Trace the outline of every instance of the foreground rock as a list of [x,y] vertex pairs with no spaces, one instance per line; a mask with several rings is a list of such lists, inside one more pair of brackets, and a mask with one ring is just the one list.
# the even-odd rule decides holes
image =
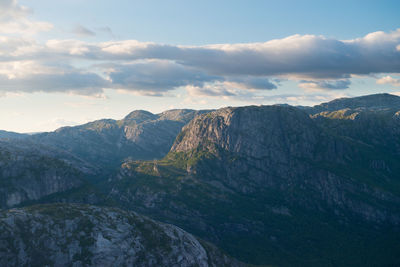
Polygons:
[[132,212],[127,212],[112,208],[102,208],[93,206],[79,205],[54,204],[28,207],[21,209],[14,209],[0,212],[0,266],[182,266],[243,266],[238,262],[227,257],[210,245],[200,241],[191,235],[174,226],[156,222]]

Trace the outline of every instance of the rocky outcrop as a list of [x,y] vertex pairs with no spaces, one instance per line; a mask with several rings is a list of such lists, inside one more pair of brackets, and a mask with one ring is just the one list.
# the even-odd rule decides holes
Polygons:
[[0,211],[0,266],[7,266],[147,266],[203,266],[245,266],[224,255],[217,249],[196,238],[192,235],[174,226],[157,222],[132,212],[127,212],[113,208],[102,208],[93,206],[79,205],[55,204],[51,205],[42,205],[4,211]]
[[305,156],[310,157],[313,151],[311,146],[315,145],[318,141],[320,133],[314,123],[307,114],[293,107],[267,106],[260,107],[252,106],[241,108],[226,108],[210,113],[198,116],[182,129],[182,132],[172,147],[171,152],[187,152],[195,150],[199,148],[211,151],[215,145],[224,150],[230,152],[257,158],[278,158],[282,161],[287,161],[287,156]]

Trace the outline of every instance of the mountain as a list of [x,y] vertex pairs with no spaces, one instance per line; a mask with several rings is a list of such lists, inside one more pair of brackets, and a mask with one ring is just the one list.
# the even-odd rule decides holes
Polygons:
[[[287,106],[254,106],[222,109],[197,116],[185,126],[177,137],[168,155],[162,160],[145,162],[131,161],[123,164],[119,172],[109,182],[110,197],[122,207],[134,210],[165,222],[172,223],[217,245],[236,258],[249,263],[283,266],[370,266],[399,265],[400,211],[400,155],[397,149],[400,139],[397,97],[388,95],[376,95],[363,98],[337,100],[324,105],[324,112],[318,106],[308,110]],[[358,110],[363,116],[326,116],[343,109]]]
[[113,208],[104,208],[86,205],[55,204],[51,205],[40,205],[23,208],[0,211],[0,266],[183,266],[244,266],[244,265],[226,256],[213,246],[174,226],[157,222],[132,212],[128,212]]
[[86,186],[87,178],[97,175],[96,170],[90,165],[62,151],[58,151],[50,148],[22,140],[14,140],[12,141],[0,141],[0,208],[12,207],[26,202],[38,200],[44,197],[57,193],[69,191]]
[[[158,221],[172,224],[221,248],[231,256],[247,263],[274,266],[399,266],[400,213],[400,97],[386,94],[368,96],[339,99],[312,107],[294,107],[287,105],[232,107],[211,111],[176,110],[155,114],[144,111],[134,111],[122,120],[102,120],[75,127],[65,127],[51,133],[37,134],[25,139],[9,139],[0,142],[0,207],[25,206],[35,203],[73,202],[112,206],[141,213]],[[64,222],[67,230],[80,225],[79,217],[83,214],[74,212]],[[41,216],[42,205],[21,209],[17,213]],[[50,232],[45,244],[65,244],[57,233]],[[94,210],[107,213],[115,208],[99,208],[80,205],[78,209],[88,209],[91,217]],[[90,246],[87,260],[94,264],[98,258],[94,247]],[[45,223],[54,219],[48,217],[44,220],[38,219],[33,228],[51,227]],[[219,252],[211,253],[229,265],[229,260]],[[56,245],[50,254],[54,258],[62,254]],[[50,205],[67,212],[77,207]],[[97,231],[103,222],[90,220]],[[22,256],[29,246],[17,248]],[[36,254],[29,249],[28,260]],[[19,198],[9,196],[18,191]],[[203,248],[211,245],[200,241]],[[11,235],[19,236],[21,232],[17,231]],[[165,253],[162,258],[170,258]]]
[[385,153],[392,153],[400,155],[400,97],[394,95],[384,94],[378,94],[352,98],[339,99],[313,107],[309,111],[313,118],[318,121],[327,130],[336,135],[352,139],[375,147],[385,151]]
[[400,105],[400,97],[398,96],[384,93],[382,94],[375,94],[357,97],[349,98],[341,98],[325,103],[320,104],[310,108],[311,112],[315,114],[320,112],[327,111],[335,111],[345,109],[360,109],[374,110],[395,109],[399,109]]
[[13,132],[6,131],[0,130],[0,139],[17,139],[24,138],[29,136],[28,134],[24,134]]
[[121,120],[104,119],[73,127],[64,127],[52,132],[36,134],[29,138],[31,141],[64,150],[102,169],[113,170],[121,164],[126,158],[137,159],[154,159],[164,157],[168,152],[176,136],[184,125],[197,115],[207,111],[181,110],[171,110],[158,114],[153,114],[149,112],[140,110],[134,111]]

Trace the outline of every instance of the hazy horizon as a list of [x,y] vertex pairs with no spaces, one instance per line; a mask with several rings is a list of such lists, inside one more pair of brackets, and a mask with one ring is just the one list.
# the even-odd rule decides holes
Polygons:
[[[105,119],[117,120],[121,120],[125,118],[128,114],[134,111],[145,111],[149,112],[153,114],[160,114],[167,111],[176,110],[186,109],[195,110],[201,110],[203,109],[189,108],[174,108],[172,109],[168,109],[160,111],[153,112],[149,110],[143,109],[133,109],[128,112],[120,117],[101,117],[93,120],[89,120],[81,123],[72,124],[68,124],[68,122],[62,122],[66,124],[64,125],[53,129],[41,131],[28,132],[24,132],[12,131],[1,129],[0,130],[25,134],[33,134],[47,132],[51,132],[63,127],[72,127],[95,121]],[[215,110],[228,107],[238,107],[249,106],[251,105],[246,105],[232,106],[226,105],[228,106],[223,106],[215,108],[208,108],[211,110]],[[289,103],[277,102],[276,103],[266,104],[259,104],[256,106],[269,105],[282,105],[287,104]],[[295,106],[310,106],[310,107],[328,102],[330,101],[324,101],[322,102],[316,103],[313,105],[292,105]],[[390,94],[393,95],[400,96],[400,93],[396,94]],[[359,96],[352,96],[354,97],[367,96],[365,95],[361,95]],[[375,93],[378,94],[386,94],[383,92],[381,93]],[[331,100],[337,99],[339,98],[334,98]]]

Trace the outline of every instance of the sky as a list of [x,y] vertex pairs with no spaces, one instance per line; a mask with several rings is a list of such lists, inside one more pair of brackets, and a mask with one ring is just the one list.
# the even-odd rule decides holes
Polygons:
[[142,109],[156,113],[175,108],[207,109],[234,106],[286,103],[293,105],[313,105],[340,97],[350,97],[383,92],[400,95],[400,1],[322,1],[255,0],[251,1],[213,1],[171,0],[167,1],[105,0],[0,0],[0,129],[21,132],[51,131],[63,126],[71,126],[103,118],[121,119],[133,110]]

